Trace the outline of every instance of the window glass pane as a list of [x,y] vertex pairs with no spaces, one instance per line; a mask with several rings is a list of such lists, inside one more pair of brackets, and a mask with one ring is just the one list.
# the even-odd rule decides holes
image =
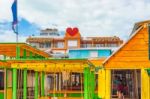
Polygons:
[[95,58],[93,57],[98,57],[98,52],[96,51],[91,51],[90,53],[90,57]]
[[78,44],[77,40],[69,40],[68,43],[68,47],[77,47],[77,42]]
[[0,72],[0,90],[4,90],[4,73],[1,69]]

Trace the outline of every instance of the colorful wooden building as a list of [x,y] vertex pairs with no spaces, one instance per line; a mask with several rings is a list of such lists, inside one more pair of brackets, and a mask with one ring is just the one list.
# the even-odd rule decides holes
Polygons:
[[99,76],[98,81],[99,79],[98,96],[101,97],[103,99],[116,99],[117,97],[117,93],[116,92],[117,90],[115,80],[116,82],[117,78],[121,79],[124,84],[124,93],[125,99],[150,99],[150,21],[143,21],[145,22],[140,22],[135,24],[133,31],[128,41],[124,43],[121,47],[108,58],[104,61],[103,65],[103,69],[99,70]]
[[48,59],[49,55],[24,43],[0,43],[0,51],[1,59],[0,64],[1,68],[0,69],[0,99],[47,99],[51,98],[64,99],[96,99],[97,97],[96,85],[95,80],[95,65],[97,65],[101,64],[104,59],[98,59],[100,60],[94,59],[90,60],[82,58],[70,59]]
[[[17,99],[19,97],[23,97],[19,93],[23,92],[23,86],[26,87],[25,89],[24,87],[24,94],[28,94],[27,93],[27,85],[22,83],[24,82],[22,81],[27,82],[26,78],[27,74],[27,70],[25,69],[21,71],[21,69],[21,68],[17,66],[19,69],[16,68],[12,66],[12,61],[17,60],[21,60],[25,61],[27,59],[35,59],[39,60],[45,59],[51,56],[47,55],[49,54],[43,52],[28,45],[24,43],[0,43],[0,54],[1,58],[0,67],[1,65],[0,72],[0,91],[0,99]],[[24,76],[20,74],[24,74],[26,76]],[[24,99],[26,99],[25,97]]]

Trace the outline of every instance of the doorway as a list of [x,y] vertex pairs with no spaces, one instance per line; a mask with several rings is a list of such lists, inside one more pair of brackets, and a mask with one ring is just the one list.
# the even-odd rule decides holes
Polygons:
[[118,99],[118,94],[119,96],[121,92],[121,94],[124,98],[125,99],[141,99],[141,78],[140,74],[141,76],[141,71],[139,70],[112,70],[111,73],[111,98],[114,99]]

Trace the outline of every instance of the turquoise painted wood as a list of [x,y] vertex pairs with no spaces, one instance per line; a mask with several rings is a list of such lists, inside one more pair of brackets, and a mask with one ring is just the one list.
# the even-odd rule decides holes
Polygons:
[[110,56],[111,52],[111,49],[73,49],[69,50],[69,58],[92,58],[94,57],[90,54],[95,53],[96,54],[96,53],[98,54],[94,56],[96,57],[93,58],[99,58],[106,57]]

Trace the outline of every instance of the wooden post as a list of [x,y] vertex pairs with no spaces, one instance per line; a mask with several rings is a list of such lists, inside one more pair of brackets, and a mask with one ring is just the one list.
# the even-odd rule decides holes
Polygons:
[[13,92],[13,96],[12,99],[17,99],[17,69],[15,68],[13,68],[13,84],[12,88]]
[[33,57],[33,53],[31,51],[29,54],[29,58],[32,59]]
[[141,69],[141,99],[150,99],[150,77],[148,75],[146,70],[145,69]]
[[35,71],[35,84],[34,95],[34,99],[38,99],[38,71]]
[[89,89],[88,91],[89,85],[89,78],[88,80],[89,76],[89,71],[90,71],[88,67],[84,68],[84,99],[90,99],[89,94]]
[[[7,99],[7,83],[8,79],[7,68],[4,68],[4,74],[5,72],[4,77],[4,99]],[[6,60],[6,56],[4,54],[4,60]]]
[[27,54],[26,56],[27,52],[25,48],[23,51],[23,58],[26,59],[27,58]]
[[45,84],[44,86],[45,80],[45,73],[43,71],[41,74],[41,96],[44,97],[45,95],[45,87],[44,89]]
[[5,75],[4,73],[4,99],[7,99],[7,84],[8,79],[7,75],[8,77],[7,72],[7,68],[5,68],[4,71]]
[[23,99],[27,99],[27,69],[24,69],[23,74]]
[[17,44],[16,51],[16,59],[20,59],[20,48]]
[[137,74],[137,70],[134,70],[134,88],[135,94],[135,98],[138,98],[138,83]]
[[111,99],[111,70],[105,70],[106,71],[105,74],[106,79],[105,77],[106,81],[106,86],[105,93],[106,91],[105,98],[107,99]]
[[91,87],[90,92],[91,90],[91,95],[92,99],[94,99],[95,95],[95,75],[94,71],[91,71],[90,76],[91,81],[91,85],[90,85]]
[[[12,70],[12,78],[13,76],[12,81],[13,81],[12,84],[13,85],[12,88],[12,99],[17,99],[17,70],[18,69],[14,68]],[[20,46],[17,45],[16,48],[16,60],[20,59]]]
[[105,97],[106,93],[105,94],[106,84],[106,78],[105,80],[106,76],[106,74],[105,76],[106,72],[103,68],[102,70],[99,70],[98,75],[98,97],[101,99],[102,98],[103,99]]

